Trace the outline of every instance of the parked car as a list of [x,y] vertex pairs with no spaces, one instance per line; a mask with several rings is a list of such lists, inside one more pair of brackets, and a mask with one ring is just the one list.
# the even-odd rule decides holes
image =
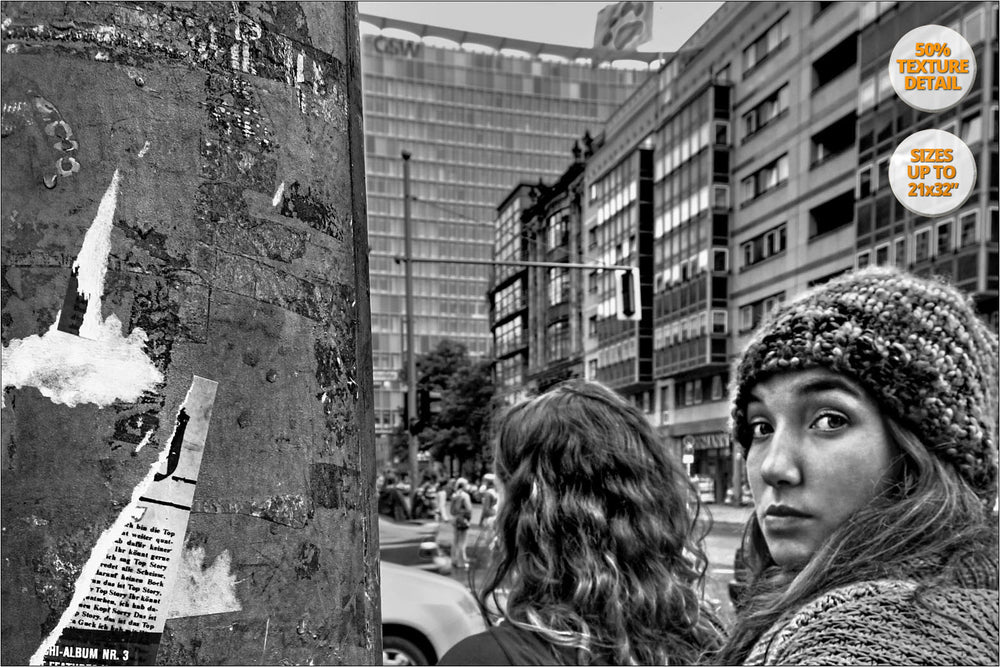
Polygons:
[[447,577],[383,561],[380,565],[383,656],[383,665],[433,665],[453,646],[466,637],[486,630],[486,620],[476,600],[465,586]]

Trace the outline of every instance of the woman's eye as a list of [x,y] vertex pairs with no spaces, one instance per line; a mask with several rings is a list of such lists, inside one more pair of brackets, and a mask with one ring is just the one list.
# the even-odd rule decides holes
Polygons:
[[814,428],[820,430],[829,431],[838,430],[849,425],[849,420],[843,415],[836,413],[827,413],[820,416],[814,423]]
[[757,439],[765,437],[773,432],[773,429],[770,424],[764,421],[757,421],[750,424],[751,434],[753,439]]

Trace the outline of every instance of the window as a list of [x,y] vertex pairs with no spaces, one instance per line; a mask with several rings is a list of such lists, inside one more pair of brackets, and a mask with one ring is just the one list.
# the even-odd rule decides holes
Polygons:
[[717,120],[713,122],[714,128],[714,143],[717,145],[729,145],[730,142],[729,137],[729,131],[730,127],[728,121],[721,121]]
[[729,207],[729,186],[722,184],[713,184],[713,207],[717,208],[728,209]]
[[785,84],[743,115],[744,140],[759,131],[789,109],[789,86]]
[[742,244],[743,268],[750,266],[782,252],[786,249],[787,239],[787,224],[784,223],[767,231]]
[[724,334],[728,333],[728,314],[727,310],[715,309],[712,312],[712,334]]
[[570,296],[570,277],[568,269],[554,268],[548,271],[549,276],[548,293],[550,306],[562,303],[569,300]]
[[723,379],[721,375],[714,375],[711,380],[711,400],[719,400],[723,398]]
[[762,311],[762,315],[766,315],[770,313],[784,298],[778,296],[768,297],[769,298],[764,299],[763,304]]
[[871,250],[865,250],[858,253],[856,257],[856,267],[859,269],[866,267],[870,264],[870,260]]
[[812,164],[816,165],[825,161],[854,147],[856,132],[856,115],[852,112],[835,121],[811,137]]
[[928,259],[930,255],[930,228],[924,228],[914,232],[914,263]]
[[809,225],[809,239],[821,236],[851,224],[854,220],[854,192],[849,190],[817,206],[810,210]]
[[991,207],[990,212],[991,219],[990,224],[989,240],[992,242],[996,242],[1000,237],[1000,210],[996,207]]
[[858,113],[861,114],[874,106],[876,98],[876,76],[870,76],[863,80],[860,85],[858,95]]
[[976,243],[978,235],[978,211],[970,211],[962,214],[959,218],[959,247],[961,248],[973,245]]
[[890,157],[886,156],[878,161],[878,180],[877,187],[879,191],[890,187],[889,176],[889,167]]
[[961,121],[960,137],[966,144],[970,145],[979,142],[982,138],[982,118],[980,114],[967,117]]
[[857,33],[853,33],[813,62],[813,69],[814,91],[826,85],[855,65],[857,58]]
[[761,319],[769,313],[782,302],[784,301],[784,293],[782,292],[765,298],[743,306],[740,309],[740,329],[739,333],[745,333],[757,326]]
[[887,243],[876,246],[875,251],[875,264],[881,266],[889,265],[889,244]]
[[745,74],[756,67],[781,46],[788,37],[787,15],[773,25],[763,34],[743,50],[743,70]]
[[728,271],[728,250],[726,249],[713,248],[712,252],[713,260],[713,271],[723,272]]
[[789,173],[789,162],[787,154],[781,156],[776,160],[768,164],[742,180],[742,202],[745,204],[778,187],[787,181]]
[[870,163],[860,168],[858,172],[858,176],[857,195],[858,199],[866,198],[872,195],[873,191],[872,177],[873,165]]
[[907,261],[906,246],[906,237],[897,237],[894,242],[893,257],[895,265],[900,268],[906,268]]
[[961,33],[968,41],[970,45],[974,45],[983,40],[985,32],[985,19],[984,10],[980,8],[966,15],[963,20]]
[[952,221],[948,220],[937,224],[936,230],[936,254],[939,256],[949,252],[953,249],[952,244]]

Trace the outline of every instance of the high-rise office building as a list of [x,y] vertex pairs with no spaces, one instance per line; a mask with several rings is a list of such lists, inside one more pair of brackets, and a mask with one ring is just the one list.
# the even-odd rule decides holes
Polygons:
[[[372,254],[370,264],[376,431],[384,445],[400,418],[405,395],[397,374],[404,366],[404,268],[392,258],[403,254],[404,226],[402,151],[410,152],[413,256],[440,260],[413,263],[414,347],[417,354],[430,350],[442,338],[463,342],[473,356],[490,354],[487,293],[491,267],[452,263],[448,260],[493,258],[495,206],[516,183],[558,178],[565,168],[570,149],[585,132],[599,133],[605,120],[649,74],[649,67],[593,66],[591,49],[542,44],[361,15],[369,237]],[[632,54],[650,61],[656,54]]]

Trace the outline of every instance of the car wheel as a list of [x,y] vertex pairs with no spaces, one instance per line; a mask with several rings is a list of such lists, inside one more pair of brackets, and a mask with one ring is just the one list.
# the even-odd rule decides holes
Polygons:
[[414,644],[406,639],[400,637],[390,636],[385,636],[383,639],[383,665],[428,665],[429,661],[422,651]]

